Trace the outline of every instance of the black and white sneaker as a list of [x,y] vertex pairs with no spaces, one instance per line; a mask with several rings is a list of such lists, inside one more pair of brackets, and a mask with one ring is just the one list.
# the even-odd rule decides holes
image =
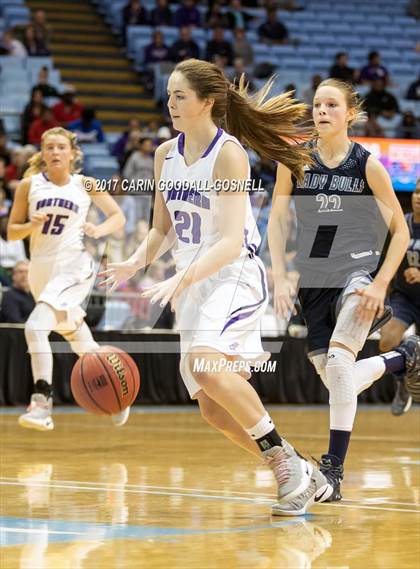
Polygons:
[[407,389],[404,380],[401,381],[397,380],[396,383],[396,389],[395,394],[393,400],[391,404],[391,411],[394,416],[400,416],[407,412],[410,408],[412,404],[412,398]]
[[321,460],[319,463],[319,469],[324,476],[326,477],[333,489],[333,491],[327,500],[324,501],[328,502],[339,501],[342,499],[341,490],[341,483],[344,477],[344,472],[343,465],[339,458],[331,454],[326,454],[321,456]]
[[405,384],[408,392],[411,396],[414,402],[420,402],[420,337],[416,335],[411,335],[398,346],[395,351],[399,352],[405,356],[406,373],[405,376]]

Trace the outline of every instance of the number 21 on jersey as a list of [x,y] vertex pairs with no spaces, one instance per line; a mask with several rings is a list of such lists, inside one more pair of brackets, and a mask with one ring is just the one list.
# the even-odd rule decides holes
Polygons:
[[176,233],[179,240],[185,243],[199,244],[201,240],[201,218],[199,214],[194,212],[192,213],[177,210],[174,213],[176,223],[174,224]]

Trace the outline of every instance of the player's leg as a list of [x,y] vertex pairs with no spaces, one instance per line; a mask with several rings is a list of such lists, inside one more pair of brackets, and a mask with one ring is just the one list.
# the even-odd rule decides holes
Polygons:
[[25,325],[25,336],[31,361],[34,389],[27,412],[19,417],[19,424],[24,427],[42,430],[52,430],[54,426],[51,415],[52,409],[52,381],[53,359],[51,348],[48,338],[52,330],[56,328],[63,315],[44,302],[38,302],[30,315]]
[[[379,346],[381,352],[389,352],[400,344],[401,341],[405,332],[409,326],[407,323],[397,318],[392,318],[381,330],[381,336]],[[396,390],[391,405],[391,411],[393,415],[398,416],[402,415],[410,409],[412,403],[412,399],[407,390],[404,380],[404,373],[397,374],[394,374]]]
[[330,341],[324,373],[329,392],[330,414],[330,436],[328,452],[321,459],[321,469],[334,485],[334,492],[330,499],[335,500],[341,499],[340,487],[343,476],[343,467],[349,444],[357,409],[356,368],[356,358],[358,353],[362,348],[369,334],[374,315],[369,320],[360,321],[357,316],[357,308],[361,298],[354,294],[349,294],[344,297]]
[[247,432],[241,426],[227,411],[212,399],[202,390],[196,396],[199,403],[201,415],[205,421],[218,430],[234,443],[261,459],[261,452],[255,441],[251,439]]
[[194,365],[194,360],[205,360],[205,371],[194,371],[193,376],[195,381],[208,397],[214,401],[229,414],[257,445],[262,456],[273,471],[278,487],[278,502],[271,511],[276,515],[301,515],[316,501],[323,501],[331,494],[332,490],[325,477],[311,464],[301,457],[287,441],[279,435],[272,420],[262,404],[254,388],[237,373],[220,369],[219,364],[226,356],[209,348],[197,347],[190,353],[188,363],[190,370],[197,370],[199,366]]

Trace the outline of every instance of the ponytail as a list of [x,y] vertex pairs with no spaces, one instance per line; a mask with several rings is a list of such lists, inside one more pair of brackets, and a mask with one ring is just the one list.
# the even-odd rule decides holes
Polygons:
[[309,138],[311,130],[303,127],[302,122],[306,119],[307,106],[295,100],[289,92],[267,99],[274,80],[270,80],[254,95],[249,95],[243,74],[238,85],[232,84],[218,67],[208,62],[194,59],[190,59],[179,63],[174,70],[183,74],[200,100],[213,99],[212,114],[213,121],[239,140],[253,149],[261,156],[285,164],[299,181],[303,179],[304,166],[311,164],[310,149],[303,147],[304,139]]
[[303,122],[307,115],[307,106],[293,98],[291,93],[284,93],[271,98],[267,98],[273,83],[274,79],[270,79],[255,95],[251,96],[247,94],[247,86],[242,75],[238,86],[229,82],[227,94],[226,130],[239,140],[253,149],[262,157],[274,160],[282,163],[289,168],[294,176],[300,181],[303,177],[304,167],[311,163],[310,149],[302,147],[303,139],[307,139],[311,131],[303,127]]

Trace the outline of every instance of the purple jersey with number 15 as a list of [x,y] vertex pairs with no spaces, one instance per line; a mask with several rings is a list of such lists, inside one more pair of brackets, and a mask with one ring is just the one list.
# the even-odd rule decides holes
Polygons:
[[31,259],[38,258],[49,258],[59,255],[61,260],[68,256],[72,256],[74,252],[83,250],[83,228],[91,200],[83,185],[83,175],[71,175],[68,183],[63,186],[58,186],[52,183],[44,172],[31,177],[31,185],[28,198],[29,202],[29,217],[36,213],[45,214],[47,219],[31,236],[30,241]]
[[[183,268],[200,256],[219,239],[219,195],[229,187],[229,183],[217,189],[213,186],[213,170],[218,155],[225,141],[233,141],[242,148],[238,140],[219,128],[215,137],[201,157],[190,166],[186,165],[184,157],[184,134],[180,134],[175,140],[164,161],[159,186],[163,194],[177,237],[176,247],[174,253],[177,269]],[[248,195],[247,202],[243,248],[241,256],[255,253],[260,243],[260,236],[252,212],[250,201]]]

